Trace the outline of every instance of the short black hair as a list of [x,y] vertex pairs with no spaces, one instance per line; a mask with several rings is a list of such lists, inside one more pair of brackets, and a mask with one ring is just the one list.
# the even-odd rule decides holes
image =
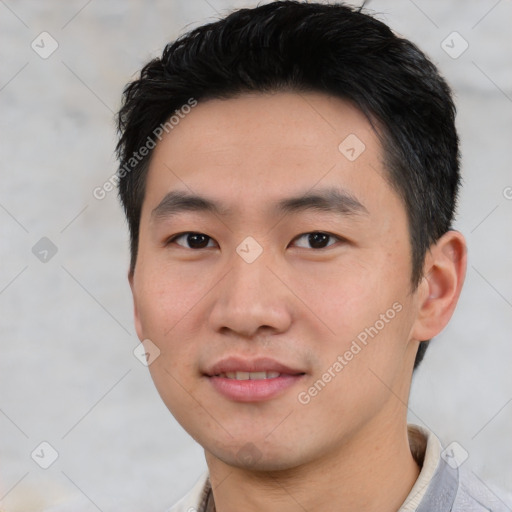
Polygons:
[[[122,105],[117,117],[120,138],[116,149],[120,165],[118,173],[119,193],[127,218],[131,240],[131,273],[136,267],[140,217],[151,150],[143,159],[139,155],[140,148],[146,146],[157,128],[191,100],[227,99],[251,92],[308,91],[321,92],[350,101],[367,116],[381,139],[388,181],[403,201],[408,218],[412,257],[411,288],[416,288],[423,276],[423,265],[428,248],[452,227],[460,179],[458,138],[455,126],[455,108],[449,87],[430,60],[411,42],[394,34],[387,25],[357,8],[341,4],[324,4],[285,0],[233,11],[227,17],[191,30],[166,46],[162,55],[144,66],[139,77],[124,88]],[[429,341],[420,342],[414,368],[421,362]]]

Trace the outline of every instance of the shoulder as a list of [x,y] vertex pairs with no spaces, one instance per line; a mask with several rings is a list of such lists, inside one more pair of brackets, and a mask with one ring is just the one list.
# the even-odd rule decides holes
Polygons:
[[200,512],[201,505],[203,501],[205,494],[209,488],[208,479],[208,472],[204,472],[194,485],[192,489],[180,500],[176,504],[165,512]]
[[506,495],[505,492],[494,491],[481,480],[472,473],[468,471],[459,471],[459,484],[457,493],[453,507],[453,512],[509,512],[512,510],[508,504],[504,501],[510,499],[510,494]]

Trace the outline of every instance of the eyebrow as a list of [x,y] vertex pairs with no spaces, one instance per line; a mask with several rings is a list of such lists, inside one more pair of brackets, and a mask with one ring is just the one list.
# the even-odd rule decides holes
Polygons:
[[[309,211],[319,211],[336,214],[341,216],[358,215],[368,215],[368,210],[354,195],[342,189],[331,187],[283,199],[279,201],[271,207],[271,213],[277,215],[299,213]],[[202,196],[183,191],[170,191],[152,212],[151,217],[156,220],[167,219],[183,212],[203,212],[225,217],[235,214],[232,209],[212,199]]]

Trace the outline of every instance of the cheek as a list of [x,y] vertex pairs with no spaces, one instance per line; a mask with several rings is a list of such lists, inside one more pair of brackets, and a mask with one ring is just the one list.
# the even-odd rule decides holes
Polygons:
[[161,354],[149,367],[151,377],[162,400],[168,409],[178,422],[190,433],[194,426],[196,419],[204,416],[200,403],[195,397],[198,395],[194,380],[190,379],[190,376],[195,369],[183,364],[183,357],[178,350],[171,349],[166,352]]
[[159,394],[167,407],[180,423],[187,422],[187,419],[196,414],[197,402],[192,398],[196,393],[197,378],[196,380],[197,367],[193,363],[196,359],[196,348],[197,335],[194,334],[196,327],[190,323],[187,314],[192,307],[187,300],[181,300],[172,293],[168,292],[167,286],[163,286],[164,279],[160,279],[152,287],[148,285],[139,300],[139,313],[144,337],[150,339],[158,348],[160,352],[158,357],[149,365],[149,371]]
[[325,425],[325,436],[338,431],[340,422],[350,431],[357,431],[376,414],[388,406],[401,408],[399,385],[404,366],[407,332],[410,321],[408,314],[401,303],[395,302],[388,308],[376,308],[369,311],[366,303],[364,314],[347,314],[345,318],[338,321],[336,335],[316,343],[315,353],[322,354],[319,364],[303,389],[300,397],[300,403],[305,404],[302,418],[312,420],[317,430],[319,424]]
[[136,300],[139,318],[145,332],[150,338],[149,333],[160,338],[172,338],[171,334],[181,322],[198,304],[208,288],[208,283],[203,280],[194,269],[188,270],[186,266],[180,268],[179,272],[167,265],[154,262],[153,264],[140,267],[137,271],[135,282]]
[[401,279],[389,279],[383,262],[370,262],[363,259],[348,259],[327,265],[312,266],[308,269],[298,269],[295,278],[295,286],[305,303],[335,338],[348,340],[353,338],[363,329],[372,325],[398,300],[403,293]]
[[391,266],[384,255],[371,265],[362,261],[353,261],[348,265],[332,267],[328,273],[318,272],[314,275],[309,274],[301,284],[303,290],[307,290],[307,304],[318,320],[318,325],[325,333],[324,337],[313,336],[313,351],[320,356],[322,367],[317,369],[322,374],[334,365],[341,355],[343,370],[333,373],[345,377],[336,379],[338,383],[352,379],[365,378],[358,385],[358,395],[365,394],[373,384],[378,385],[378,378],[370,372],[370,368],[384,379],[392,379],[403,363],[402,358],[407,345],[409,332],[412,324],[411,319],[408,272],[390,272]]
[[149,367],[150,372],[157,388],[168,406],[172,403],[179,403],[187,398],[182,395],[180,384],[190,388],[191,377],[197,369],[193,365],[197,337],[197,329],[201,327],[191,322],[192,312],[204,293],[200,286],[186,278],[180,277],[165,271],[155,272],[144,272],[144,267],[141,267],[135,284],[137,308],[141,331],[140,335],[145,339],[149,339],[159,348],[160,354]]

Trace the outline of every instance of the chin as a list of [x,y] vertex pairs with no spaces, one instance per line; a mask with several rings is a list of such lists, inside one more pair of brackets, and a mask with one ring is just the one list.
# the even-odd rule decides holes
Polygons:
[[256,472],[269,472],[290,470],[304,463],[296,452],[296,450],[288,449],[282,445],[278,447],[266,445],[262,447],[255,443],[248,441],[244,443],[237,443],[237,448],[233,448],[233,442],[229,447],[225,447],[208,450],[210,454],[224,463],[230,466],[249,471]]
[[257,461],[253,462],[244,462],[236,458],[231,457],[223,462],[233,467],[257,473],[259,472],[263,473],[276,472],[280,472],[294,469],[300,465],[299,461],[294,461],[277,457],[264,457]]

